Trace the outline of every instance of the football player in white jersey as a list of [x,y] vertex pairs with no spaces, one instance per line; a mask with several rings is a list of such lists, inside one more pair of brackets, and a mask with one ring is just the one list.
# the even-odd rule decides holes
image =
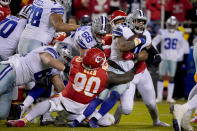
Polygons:
[[80,25],[70,25],[63,22],[64,7],[62,6],[68,6],[71,1],[69,0],[34,0],[32,5],[30,14],[28,18],[27,24],[21,36],[18,47],[19,54],[24,55],[32,50],[36,48],[44,45],[48,45],[51,41],[53,37],[55,32],[63,32],[72,31],[76,30],[79,26]]
[[111,28],[110,29],[110,24],[108,19],[106,15],[101,15],[99,16],[93,20],[92,25],[88,26],[82,26],[75,31],[77,32],[74,32],[68,37],[63,41],[70,44],[71,44],[73,48],[74,48],[79,51],[78,52],[77,55],[83,56],[84,52],[85,52],[89,49],[94,47],[98,47],[101,46],[101,41],[104,36],[108,33],[109,33]]
[[146,40],[145,44],[141,45],[122,55],[123,59],[128,60],[130,55],[128,54],[131,54],[131,58],[136,62],[136,66],[137,70],[136,74],[134,78],[129,84],[130,84],[128,89],[120,96],[120,102],[121,104],[117,109],[114,115],[115,117],[115,123],[118,124],[121,117],[121,113],[125,114],[129,114],[131,113],[133,109],[134,97],[136,86],[140,93],[144,102],[148,109],[150,114],[153,121],[153,126],[169,126],[169,125],[160,121],[159,118],[158,111],[155,100],[155,92],[153,84],[152,79],[148,70],[147,69],[145,61],[148,57],[154,57],[153,62],[157,61],[158,55],[157,57],[157,52],[151,43],[151,37],[149,32],[145,29],[147,20],[145,15],[144,14],[141,10],[135,10],[134,12],[128,15],[127,20],[128,25],[132,31],[133,36],[135,34],[145,38]]
[[65,62],[64,56],[65,57],[67,53],[67,51],[63,45],[61,48],[55,48],[47,46],[45,46],[34,50],[30,53],[23,57],[21,55],[21,57],[17,54],[13,56],[10,57],[8,61],[2,61],[0,65],[0,104],[5,106],[0,106],[0,119],[5,119],[7,116],[9,111],[10,105],[12,99],[12,95],[14,86],[24,85],[26,83],[33,81],[37,82],[41,81],[45,78],[48,77],[51,79],[52,83],[57,91],[59,92],[64,89],[64,84],[60,76],[60,71],[62,71],[66,70],[67,65],[66,67],[63,63]]
[[159,66],[159,75],[160,75],[159,79],[157,83],[157,100],[156,98],[157,103],[162,102],[163,96],[163,92],[164,82],[166,74],[168,74],[168,91],[167,102],[171,103],[175,103],[176,101],[172,98],[174,89],[174,78],[176,70],[177,65],[177,61],[184,49],[183,46],[184,48],[185,41],[182,32],[177,30],[178,25],[178,21],[175,16],[171,16],[166,22],[166,29],[161,29],[158,34],[153,40],[153,45],[156,47],[161,41],[161,51],[162,61]]
[[9,59],[8,58],[16,53],[18,44],[21,34],[25,27],[29,13],[31,6],[32,5],[26,5],[28,6],[24,6],[22,10],[19,12],[18,17],[14,16],[10,16],[6,17],[3,21],[0,22],[0,44],[0,59],[5,60]]
[[[8,58],[9,57],[13,55],[17,52],[17,48],[20,37],[21,34],[25,27],[27,20],[28,17],[30,12],[31,5],[26,5],[28,6],[24,6],[19,13],[18,16],[10,16],[6,17],[2,22],[1,20],[0,27],[0,42],[1,40],[0,49],[0,61],[3,60],[7,60]],[[17,100],[18,96],[18,87],[15,87],[14,90],[13,96],[13,100]],[[13,105],[13,106],[14,107],[16,104]]]

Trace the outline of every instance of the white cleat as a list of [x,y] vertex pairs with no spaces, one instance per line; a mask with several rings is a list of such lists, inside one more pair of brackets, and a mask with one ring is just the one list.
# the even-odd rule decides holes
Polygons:
[[182,120],[184,115],[187,111],[187,110],[184,106],[177,104],[173,105],[170,107],[170,113],[172,113],[173,117],[173,119],[172,119],[174,131],[181,131],[181,120]]
[[157,97],[156,102],[157,103],[162,103],[162,99],[158,99]]
[[158,123],[153,123],[153,126],[166,127],[170,127],[170,125],[161,121],[156,122]]
[[186,131],[194,131],[194,128],[191,126],[190,121],[191,116],[189,115],[186,114],[188,113],[185,113],[181,121],[181,127]]
[[176,103],[176,102],[172,97],[171,99],[167,99],[167,103]]

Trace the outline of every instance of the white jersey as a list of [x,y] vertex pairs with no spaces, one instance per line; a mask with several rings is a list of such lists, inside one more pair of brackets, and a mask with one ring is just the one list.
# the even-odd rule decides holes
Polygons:
[[21,34],[25,27],[27,20],[23,18],[19,18],[15,16],[8,16],[7,18],[0,22],[0,56],[4,59],[2,60],[7,60],[9,56],[12,56],[16,51]]
[[[111,52],[110,59],[113,60],[123,60],[121,56],[121,52],[120,51],[117,47],[116,43],[114,39],[112,39]],[[146,43],[142,45],[140,45],[132,49],[131,52],[137,54],[145,47],[150,45],[151,43],[151,36],[150,34],[146,29],[142,35],[146,36]],[[130,29],[127,27],[123,25],[119,25],[120,29],[122,29],[123,36],[125,39],[126,40],[127,40],[132,36],[134,35],[134,32]]]
[[183,45],[185,41],[184,40],[183,33],[181,31],[175,30],[175,32],[174,33],[170,33],[167,29],[161,29],[158,34],[153,40],[152,43],[153,41],[153,46],[157,47],[156,46],[161,42],[161,55],[163,60],[168,60],[177,61],[177,58],[178,60],[180,54],[183,54],[179,52],[184,52],[182,47],[184,47],[184,45]]
[[26,55],[27,56],[21,57],[18,55],[11,56],[8,61],[13,68],[15,69],[16,75],[16,85],[22,85],[29,82],[34,81],[38,81],[44,78],[56,75],[61,73],[56,69],[52,68],[43,64],[40,58],[39,54],[44,52],[49,53],[52,57],[56,59],[59,57],[57,52],[56,51],[53,47],[45,46],[36,49]]
[[64,14],[64,10],[62,6],[58,3],[54,1],[48,0],[34,0],[33,4],[31,8],[30,16],[28,17],[28,21],[25,29],[23,32],[21,37],[31,39],[37,40],[43,42],[44,45],[48,45],[51,41],[55,33],[55,31],[54,27],[50,24],[50,20],[49,19],[51,14],[53,13],[60,14]]
[[78,28],[75,33],[72,34],[63,41],[65,42],[75,46],[76,49],[78,45],[81,49],[89,49],[97,45],[97,43],[93,36],[93,35],[91,31],[91,26],[83,26],[79,28]]

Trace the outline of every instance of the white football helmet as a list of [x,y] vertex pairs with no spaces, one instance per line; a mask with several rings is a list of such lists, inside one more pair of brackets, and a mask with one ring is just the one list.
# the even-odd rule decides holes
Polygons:
[[177,29],[178,25],[178,21],[176,17],[174,16],[172,16],[168,18],[166,22],[166,27],[168,30],[168,31],[172,33]]
[[133,30],[134,32],[138,34],[142,34],[144,31],[146,27],[147,19],[147,18],[144,14],[142,10],[136,9],[138,10],[136,10],[132,13],[129,14],[126,19],[126,22],[129,28]]
[[12,0],[0,0],[0,4],[5,5],[3,6],[8,5],[9,5],[11,1]]
[[18,15],[23,17],[27,19],[29,15],[31,10],[31,6],[33,5],[29,4],[25,6],[20,10],[20,11]]
[[101,43],[102,38],[107,34],[110,32],[111,28],[109,20],[106,15],[101,15],[99,16],[93,20],[92,24],[91,29],[93,36],[96,40],[97,42]]
[[59,60],[65,64],[69,63],[73,57],[72,54],[72,47],[68,44],[64,42],[57,42],[54,46],[54,47],[58,53],[60,57],[59,56]]
[[72,0],[56,0],[56,2],[58,2],[60,4],[66,9],[70,8],[72,4]]

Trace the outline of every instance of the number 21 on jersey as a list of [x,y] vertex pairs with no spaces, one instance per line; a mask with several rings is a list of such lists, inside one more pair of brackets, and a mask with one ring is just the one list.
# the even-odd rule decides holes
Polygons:
[[86,74],[80,73],[80,72],[76,74],[74,80],[73,88],[78,92],[84,92],[85,95],[91,97],[96,93],[97,93],[100,86],[101,81],[100,78],[92,76],[89,78],[87,78]]

